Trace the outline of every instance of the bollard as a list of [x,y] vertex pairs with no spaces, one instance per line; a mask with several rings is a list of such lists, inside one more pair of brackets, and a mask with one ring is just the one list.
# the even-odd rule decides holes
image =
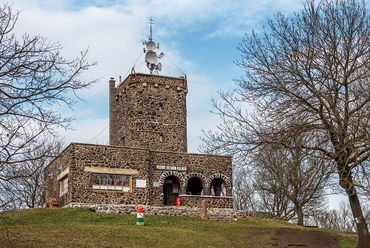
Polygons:
[[208,201],[204,200],[202,202],[202,211],[201,218],[204,219],[208,219],[207,212],[207,202]]
[[144,216],[143,212],[143,208],[138,208],[137,213],[137,220],[136,224],[139,226],[143,226],[144,225],[144,221],[143,216]]

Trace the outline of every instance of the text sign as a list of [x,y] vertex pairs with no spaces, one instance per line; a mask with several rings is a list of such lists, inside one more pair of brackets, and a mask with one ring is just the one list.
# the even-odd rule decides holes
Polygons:
[[171,166],[161,165],[157,165],[157,167],[156,168],[160,170],[167,170],[182,171],[186,171],[187,169],[187,167]]

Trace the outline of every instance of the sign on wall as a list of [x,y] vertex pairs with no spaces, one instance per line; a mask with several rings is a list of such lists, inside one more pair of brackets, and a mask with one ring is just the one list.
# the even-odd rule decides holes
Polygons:
[[162,165],[158,165],[157,164],[156,169],[161,170],[167,170],[182,171],[186,171],[187,169],[187,167],[171,166]]
[[145,188],[146,186],[146,180],[144,180],[136,179],[136,188]]
[[153,182],[153,187],[155,188],[159,188],[160,187],[160,183],[158,182]]

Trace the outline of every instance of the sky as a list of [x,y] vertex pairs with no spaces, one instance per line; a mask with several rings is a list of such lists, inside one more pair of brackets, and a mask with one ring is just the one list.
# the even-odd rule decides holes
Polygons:
[[244,75],[244,71],[233,62],[241,59],[237,47],[241,40],[253,30],[260,33],[268,18],[272,18],[278,12],[288,15],[302,8],[302,0],[227,0],[223,1],[209,0],[88,0],[14,0],[12,9],[21,11],[15,30],[18,35],[25,33],[47,37],[52,41],[57,41],[63,46],[62,55],[67,58],[74,58],[83,50],[89,49],[88,59],[99,63],[82,74],[80,79],[89,80],[96,78],[101,79],[94,87],[78,92],[78,96],[86,100],[75,105],[73,110],[62,106],[58,110],[65,116],[74,116],[76,120],[71,123],[74,130],[60,131],[67,144],[74,142],[101,144],[108,144],[109,107],[108,102],[108,81],[112,76],[118,81],[120,75],[124,79],[135,65],[136,72],[149,72],[144,63],[142,40],[148,40],[149,32],[149,18],[153,18],[153,41],[160,44],[160,51],[166,55],[161,61],[163,66],[162,75],[173,76],[187,75],[189,91],[187,97],[188,151],[196,154],[201,143],[202,130],[214,129],[220,121],[218,116],[210,112],[212,105],[210,98],[218,99],[217,91],[221,89],[225,91],[236,88],[233,79],[237,79]]
[[73,116],[77,119],[72,124],[74,130],[62,131],[61,135],[65,137],[66,143],[74,142],[108,144],[108,81],[112,76],[118,81],[120,75],[123,79],[130,73],[135,61],[139,58],[135,68],[136,72],[149,72],[144,62],[142,40],[148,40],[150,27],[149,18],[153,19],[153,41],[160,44],[160,51],[166,55],[161,61],[163,67],[161,75],[177,76],[187,75],[189,91],[187,98],[188,126],[188,152],[198,152],[202,130],[213,129],[220,118],[210,112],[212,105],[210,98],[218,98],[217,89],[227,90],[235,88],[233,80],[243,75],[244,71],[233,63],[241,57],[237,47],[245,35],[253,29],[257,31],[262,29],[262,25],[278,11],[289,14],[301,7],[301,2],[294,0],[276,1],[272,0],[226,1],[196,0],[171,1],[161,0],[129,0],[125,1],[103,0],[15,0],[12,9],[21,11],[16,28],[17,34],[41,35],[59,43],[63,46],[62,54],[67,58],[73,58],[85,49],[89,49],[88,60],[98,62],[97,66],[92,67],[81,76],[85,80],[96,78],[101,79],[94,87],[77,93],[86,101],[77,103],[72,110],[62,106],[59,110],[64,116]]

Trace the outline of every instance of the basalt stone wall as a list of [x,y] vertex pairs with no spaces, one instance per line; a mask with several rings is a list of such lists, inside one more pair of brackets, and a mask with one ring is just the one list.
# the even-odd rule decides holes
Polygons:
[[[182,201],[182,206],[199,207],[202,199],[208,196],[209,206],[217,208],[232,208],[232,170],[231,157],[227,156],[208,155],[173,152],[151,151],[147,149],[72,143],[45,169],[45,200],[57,199],[60,207],[72,202],[87,204],[124,204],[164,206],[164,183],[167,177],[171,176],[176,178],[180,185],[179,194]],[[92,176],[94,174],[118,174],[131,176],[131,193],[98,191],[92,189]],[[186,196],[189,180],[195,177],[201,181],[203,189],[203,196]],[[226,190],[226,197],[210,196],[210,186],[213,179],[223,180]],[[60,178],[69,177],[67,194],[60,196]],[[137,180],[145,180],[146,187],[136,185]]]
[[204,195],[210,195],[210,189],[211,181],[216,178],[222,179],[224,181],[226,189],[226,196],[232,196],[232,162],[230,156],[207,155],[201,154],[181,153],[154,151],[151,154],[151,161],[153,169],[152,174],[154,178],[159,178],[160,185],[163,185],[165,178],[169,176],[175,176],[178,180],[180,184],[180,194],[186,194],[187,182],[194,177],[199,178],[203,186]]
[[[186,101],[187,87],[185,79],[172,77],[136,73],[130,75],[122,82],[116,88],[112,88],[113,83],[111,83],[110,90],[111,94],[110,99],[110,112],[115,116],[110,117],[113,122],[111,125],[112,129],[110,135],[112,144],[129,147],[147,148],[153,150],[187,152],[187,138]],[[117,96],[113,96],[114,92]],[[115,102],[111,99],[115,98]]]
[[[78,202],[86,204],[149,204],[149,196],[144,188],[138,188],[136,184],[136,179],[144,179],[148,178],[150,174],[149,167],[149,150],[145,149],[134,149],[121,147],[83,144],[72,143],[55,159],[45,169],[45,202],[49,202],[52,199],[57,199],[59,206],[63,206],[72,202]],[[92,190],[92,173],[129,175],[131,177],[131,193],[96,191]],[[68,177],[68,192],[62,196],[60,194],[60,183],[61,175]]]
[[[232,162],[230,156],[207,155],[201,154],[181,153],[171,152],[151,151],[151,170],[153,181],[159,182],[159,188],[154,188],[155,196],[151,205],[159,206],[163,205],[163,190],[164,182],[168,176],[175,177],[180,184],[179,195],[186,195],[187,191],[188,183],[191,178],[197,178],[201,181],[203,189],[203,195],[207,196],[211,195],[211,182],[215,179],[219,179],[223,181],[226,189],[226,197],[231,197],[229,198],[216,197],[211,201],[213,206],[218,207],[225,207],[232,208]],[[197,195],[198,199],[186,199],[182,205],[187,206],[198,206],[202,198],[203,197]]]
[[[72,202],[77,202],[91,204],[97,203],[104,204],[148,204],[149,198],[145,191],[145,188],[138,188],[136,184],[136,179],[146,179],[149,175],[149,151],[145,149],[134,149],[122,147],[95,145],[75,144],[75,157],[76,163],[74,172],[71,178],[73,182],[71,190],[73,191]],[[117,174],[127,175],[131,176],[131,193],[126,193],[96,191],[92,190],[92,173]]]
[[61,195],[60,190],[60,180],[66,177],[68,177],[69,182],[71,180],[70,175],[71,175],[70,171],[74,168],[74,149],[73,145],[69,145],[66,149],[59,154],[44,170],[44,201],[47,205],[52,199],[57,199],[59,206],[63,206],[71,201],[71,188],[69,183],[67,194]]
[[[160,207],[144,205],[139,206],[133,205],[123,205],[101,204],[91,205],[87,204],[75,203],[71,203],[64,207],[88,207],[93,210],[97,213],[116,214],[130,214],[137,215],[137,207],[143,208],[144,212],[144,219],[146,215],[158,215],[181,216],[200,216],[202,212],[202,208],[188,207]],[[278,219],[277,217],[267,212],[257,211],[250,211],[236,210],[225,208],[207,208],[207,214],[211,220],[227,220],[233,218],[249,218],[272,219]]]
[[206,200],[207,202],[207,206],[210,208],[233,208],[233,198],[231,197],[210,196],[204,196],[184,195],[180,195],[181,203],[181,204],[185,206],[201,208],[202,206],[202,201]]

